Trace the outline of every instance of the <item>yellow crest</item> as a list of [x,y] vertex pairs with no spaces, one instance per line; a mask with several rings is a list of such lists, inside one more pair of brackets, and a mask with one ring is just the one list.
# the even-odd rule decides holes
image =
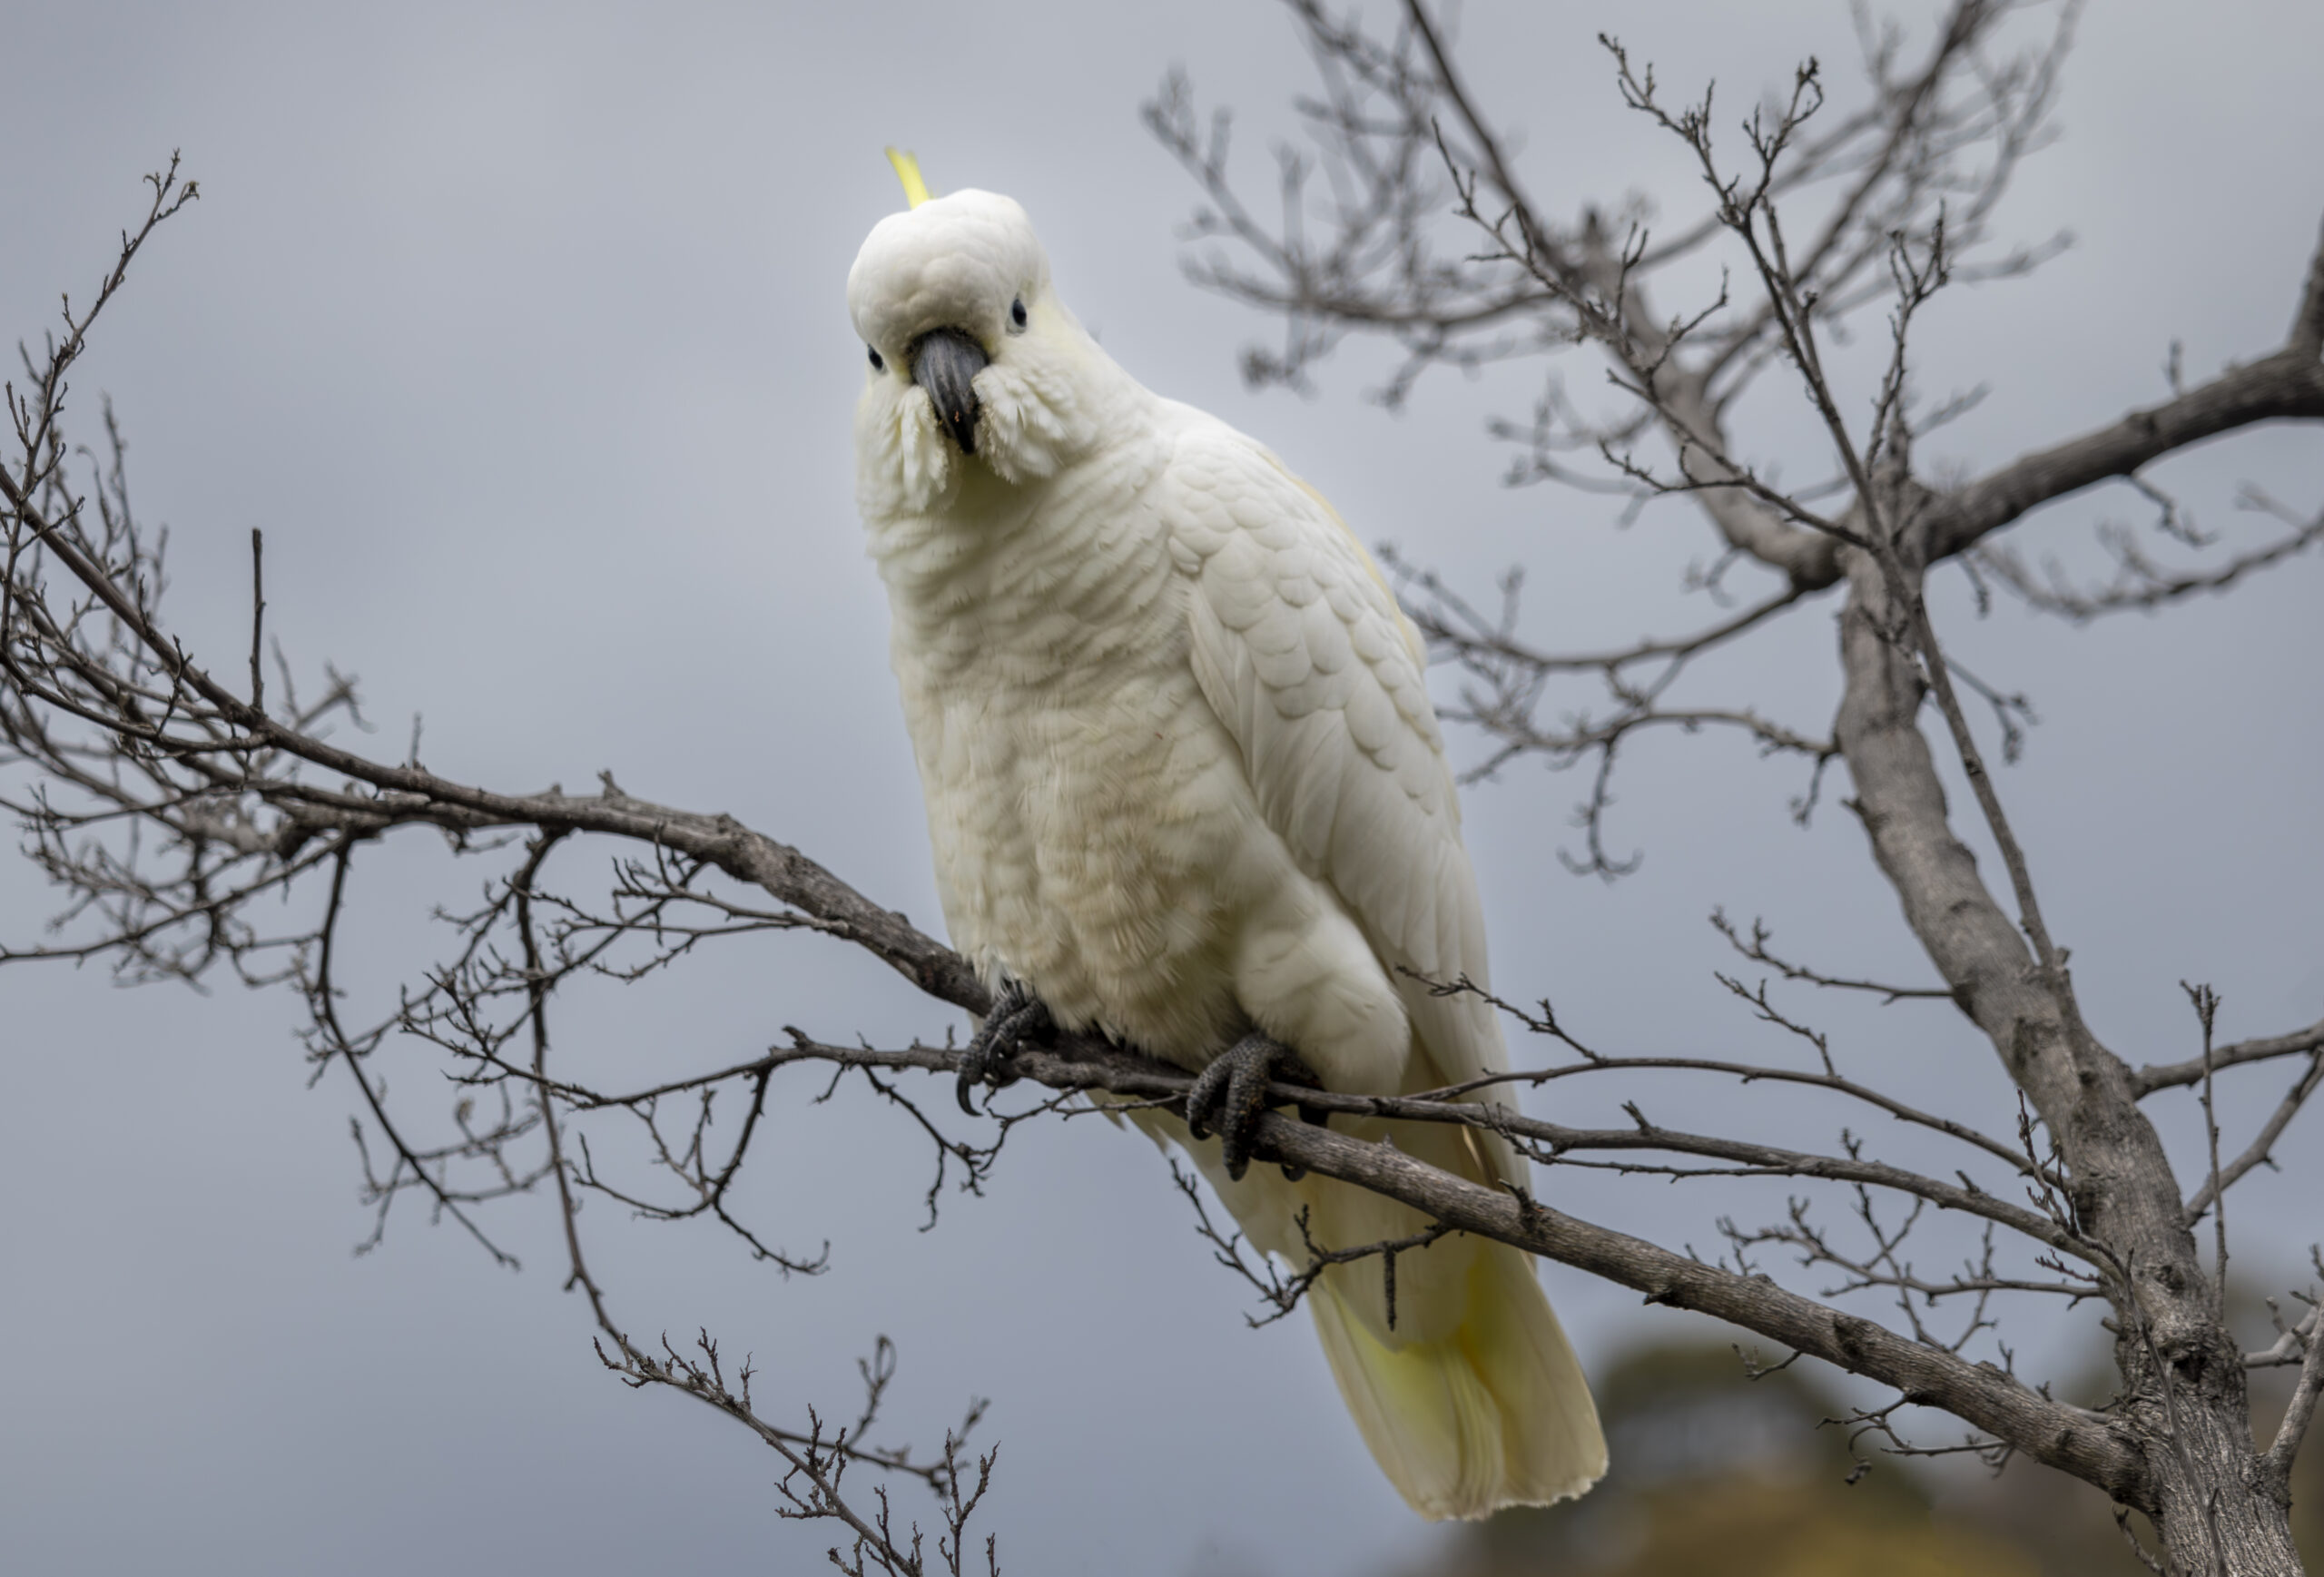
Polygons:
[[932,195],[922,176],[915,156],[911,153],[889,146],[884,151],[902,184],[910,207],[916,208],[931,201]]

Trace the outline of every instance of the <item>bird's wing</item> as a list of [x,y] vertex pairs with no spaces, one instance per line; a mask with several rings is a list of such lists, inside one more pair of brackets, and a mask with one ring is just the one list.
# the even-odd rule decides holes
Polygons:
[[1414,1069],[1415,1087],[1464,1081],[1507,1066],[1494,1011],[1473,995],[1435,996],[1405,969],[1431,981],[1487,982],[1486,942],[1474,875],[1462,842],[1453,779],[1424,682],[1424,646],[1370,557],[1331,507],[1259,445],[1206,418],[1181,437],[1165,483],[1174,557],[1191,583],[1192,656],[1200,689],[1237,744],[1263,813],[1305,870],[1335,890],[1390,973],[1435,1068]]

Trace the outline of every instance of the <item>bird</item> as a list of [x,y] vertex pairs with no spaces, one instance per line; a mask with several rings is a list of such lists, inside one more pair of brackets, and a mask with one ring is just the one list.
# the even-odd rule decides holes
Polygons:
[[[1148,1107],[1132,1119],[1188,1155],[1255,1247],[1304,1267],[1315,1253],[1427,1237],[1427,1217],[1353,1185],[1252,1161],[1249,1130],[1270,1081],[1379,1096],[1442,1089],[1506,1070],[1507,1054],[1492,1004],[1449,981],[1489,982],[1483,919],[1441,728],[1424,684],[1425,646],[1374,561],[1334,508],[1265,446],[1209,414],[1148,391],[1104,351],[1062,301],[1028,212],[1011,198],[975,189],[932,196],[912,156],[890,150],[909,203],[872,228],[846,278],[847,309],[867,360],[853,423],[858,508],[891,611],[891,657],[923,789],[944,924],[994,999],[961,1066],[961,1105],[1023,1045],[1057,1030],[1088,1030],[1198,1075],[1183,1119]],[[1324,1267],[1305,1298],[1340,1393],[1384,1476],[1422,1517],[1469,1519],[1579,1495],[1604,1474],[1607,1448],[1580,1364],[1523,1251],[1453,1233],[1395,1255],[1389,1276],[1376,1255]],[[1340,1116],[1333,1125],[1488,1187],[1524,1183],[1522,1158],[1488,1129]]]

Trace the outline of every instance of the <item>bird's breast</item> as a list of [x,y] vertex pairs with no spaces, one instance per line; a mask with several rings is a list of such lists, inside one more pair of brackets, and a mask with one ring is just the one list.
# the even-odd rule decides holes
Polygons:
[[882,562],[895,613],[894,660],[923,784],[942,902],[952,940],[988,977],[1005,974],[1028,984],[1067,1025],[1101,1027],[1157,1055],[1196,1062],[1240,1024],[1227,968],[1254,821],[1237,751],[1198,690],[1188,654],[1187,589],[1133,490],[1067,488],[1019,517],[987,520],[981,540],[942,541],[911,563]]

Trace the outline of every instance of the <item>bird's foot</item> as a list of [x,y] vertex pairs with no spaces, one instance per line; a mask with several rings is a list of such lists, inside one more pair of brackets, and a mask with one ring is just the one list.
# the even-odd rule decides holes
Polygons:
[[963,1112],[977,1115],[971,1094],[979,1084],[989,1082],[996,1089],[1014,1080],[1009,1066],[1023,1045],[1046,1041],[1054,1032],[1054,1022],[1047,1006],[1018,982],[1006,980],[996,995],[989,1011],[967,1048],[959,1065],[957,1096]]
[[[1187,1097],[1187,1125],[1196,1138],[1206,1138],[1215,1129],[1220,1137],[1223,1157],[1230,1178],[1241,1179],[1250,1162],[1253,1134],[1260,1112],[1269,1104],[1267,1087],[1269,1082],[1320,1088],[1320,1079],[1292,1049],[1259,1031],[1252,1031],[1212,1061],[1199,1073]],[[1302,1118],[1321,1123],[1324,1115],[1302,1108]],[[1296,1181],[1305,1169],[1285,1165],[1285,1178]]]

